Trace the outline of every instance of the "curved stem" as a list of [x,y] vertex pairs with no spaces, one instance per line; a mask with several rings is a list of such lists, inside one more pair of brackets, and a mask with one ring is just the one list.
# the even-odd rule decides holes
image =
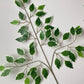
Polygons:
[[24,9],[30,22],[32,28],[37,40],[40,47],[44,56],[47,63],[50,71],[51,71],[54,78],[57,84],[58,84],[58,82],[56,76],[55,76],[53,71],[50,65],[46,55],[41,45],[36,32],[35,31],[35,30],[30,17],[29,16],[29,15],[24,5]]
[[77,37],[77,35],[74,40],[70,43],[66,45],[60,47],[56,49],[55,50],[53,54],[52,60],[51,62],[51,66],[52,68],[54,57],[54,53],[55,55],[56,51],[61,49],[67,46],[71,45],[76,41]]

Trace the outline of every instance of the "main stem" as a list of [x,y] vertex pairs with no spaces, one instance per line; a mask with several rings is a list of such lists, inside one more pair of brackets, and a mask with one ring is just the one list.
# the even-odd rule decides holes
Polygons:
[[50,70],[57,84],[59,84],[55,75],[54,74],[54,73],[50,65],[46,55],[41,45],[37,35],[36,33],[33,25],[28,13],[25,7],[24,8],[24,9],[30,22],[32,28],[34,32],[36,38],[41,49],[45,58]]

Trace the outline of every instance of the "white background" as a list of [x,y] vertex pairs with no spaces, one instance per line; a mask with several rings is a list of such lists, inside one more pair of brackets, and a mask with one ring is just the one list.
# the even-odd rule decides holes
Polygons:
[[[59,27],[60,30],[64,33],[64,32],[68,32],[71,27],[73,26],[75,27],[79,25],[84,29],[84,9],[83,4],[84,6],[84,0],[32,0],[33,4],[34,2],[36,6],[37,6],[41,4],[46,4],[46,6],[45,11],[48,12],[47,16],[54,16],[54,20],[53,24],[55,27]],[[19,10],[14,3],[14,0],[0,0],[0,65],[4,64],[6,63],[5,58],[5,56],[10,55],[17,55],[16,51],[16,47],[17,48],[19,47],[28,49],[28,43],[19,43],[14,40],[20,35],[17,34],[18,28],[17,26],[12,26],[9,22],[15,19],[18,19],[18,10]],[[84,84],[84,59],[80,58],[78,58],[76,62],[74,63],[74,67],[73,71],[72,69],[67,68],[63,65],[61,69],[59,71],[54,65],[53,67],[55,74],[59,82],[59,84]],[[17,70],[9,74],[11,75],[5,78],[1,77],[0,78],[0,84],[24,84],[24,82],[23,80],[19,81],[16,81],[15,78],[17,72],[18,74],[18,71]],[[53,74],[49,74],[48,79],[43,81],[41,84],[56,84],[52,75]],[[49,60],[50,61],[52,56],[53,50],[52,48],[48,48],[46,45],[46,53]],[[82,34],[78,39],[76,42],[75,46],[80,44],[83,45],[84,45],[84,35]],[[42,60],[44,60],[43,56],[41,52],[38,53],[40,53],[39,56],[40,56]],[[33,82],[32,84],[34,84]]]

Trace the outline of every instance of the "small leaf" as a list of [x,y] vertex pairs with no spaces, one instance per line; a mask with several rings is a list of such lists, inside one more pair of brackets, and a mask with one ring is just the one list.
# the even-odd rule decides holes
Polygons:
[[30,0],[23,0],[24,3],[26,3]]
[[56,42],[54,41],[49,41],[48,44],[49,47],[52,47],[57,46]]
[[25,15],[21,12],[19,12],[19,17],[21,20],[25,20]]
[[20,55],[25,55],[25,51],[23,49],[17,48],[17,53]]
[[18,58],[20,59],[16,59],[15,62],[18,63],[24,63],[25,62],[25,58]]
[[3,71],[5,67],[1,65],[0,66],[0,71]]
[[42,70],[42,74],[47,80],[48,74],[48,70],[45,68],[43,68]]
[[68,56],[70,52],[70,51],[65,50],[65,52],[64,50],[61,54],[64,56]]
[[34,55],[35,53],[35,43],[33,41],[29,46],[29,51],[31,55]]
[[16,78],[16,80],[20,80],[24,78],[24,73],[19,73]]
[[45,36],[44,31],[41,31],[40,34],[40,39],[43,40],[44,40]]
[[7,76],[8,76],[11,71],[10,69],[5,69],[7,70],[4,70],[2,74],[0,75],[4,77]]
[[40,84],[41,80],[41,77],[39,75],[35,80],[35,84]]
[[21,37],[17,38],[16,41],[21,42],[22,42],[26,41],[29,37],[29,32],[25,32],[25,34]]
[[24,84],[30,84],[30,79],[27,77],[24,82],[26,83]]
[[19,7],[22,7],[22,4],[20,0],[15,0],[15,4]]
[[55,64],[58,69],[60,69],[61,65],[61,61],[57,58],[55,60]]
[[45,23],[50,23],[52,19],[52,17],[49,17],[45,19]]
[[51,29],[47,30],[45,34],[46,34],[46,38],[49,38],[51,35],[51,30],[49,30]]
[[73,66],[71,62],[69,61],[65,61],[65,65],[70,68],[73,68]]
[[32,3],[29,8],[29,9],[32,13],[35,9],[35,7],[33,3]]
[[80,51],[77,52],[80,57],[84,57],[83,53],[81,51],[79,52]]
[[43,10],[45,6],[46,5],[40,5],[38,8],[38,10]]
[[60,33],[58,28],[57,28],[54,33],[55,36],[57,37],[59,34]]
[[84,51],[84,47],[79,45],[79,47],[78,45],[75,49],[80,52],[80,51]]
[[23,26],[19,29],[18,33],[22,33],[20,34],[23,35],[27,32],[28,28],[27,26]]
[[45,28],[45,29],[49,30],[47,29],[54,29],[54,27],[50,25],[46,25]]
[[12,63],[13,63],[14,60],[13,57],[9,56],[6,56],[6,58],[7,62]]
[[45,15],[46,13],[42,11],[40,11],[36,13],[36,16],[41,17]]
[[65,33],[63,36],[63,40],[67,40],[69,37],[69,33]]
[[38,73],[34,70],[32,70],[31,72],[31,76],[34,80],[36,78],[37,74]]
[[56,42],[55,38],[51,37],[50,36],[49,40],[55,42]]
[[14,20],[11,22],[10,23],[14,25],[18,25],[20,22],[18,20]]
[[73,26],[70,30],[71,34],[74,35],[75,35],[75,28]]
[[77,35],[81,34],[82,32],[82,28],[81,30],[80,26],[77,26],[75,29]]
[[74,54],[71,52],[69,53],[69,57],[74,63],[76,59],[76,58]]
[[35,22],[36,25],[39,26],[42,24],[42,23],[39,17],[38,17]]

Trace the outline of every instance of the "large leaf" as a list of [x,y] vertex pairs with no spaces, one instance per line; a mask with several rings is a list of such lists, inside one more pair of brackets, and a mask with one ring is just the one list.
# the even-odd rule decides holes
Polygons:
[[70,52],[71,51],[66,50],[61,53],[63,56],[68,56]]
[[7,62],[11,63],[15,62],[14,61],[13,57],[9,56],[6,56],[6,58]]
[[20,0],[15,0],[15,4],[19,7],[22,7],[23,6]]
[[80,51],[77,52],[80,57],[84,57],[84,56],[82,51],[78,52]]
[[46,38],[49,38],[51,35],[51,30],[49,30],[51,29],[47,30],[45,34],[46,34]]
[[19,20],[14,20],[11,22],[10,23],[14,25],[18,25],[20,23]]
[[73,26],[70,30],[71,34],[74,35],[75,35],[75,28]]
[[48,74],[48,70],[45,68],[43,68],[42,70],[42,74],[47,80]]
[[16,78],[16,80],[19,80],[23,79],[25,74],[23,73],[19,73]]
[[61,65],[61,61],[57,58],[55,60],[55,64],[58,69],[60,69]]
[[31,55],[34,55],[35,53],[35,43],[33,41],[29,46],[29,51]]
[[78,45],[75,49],[80,52],[80,51],[84,51],[84,47],[79,45],[79,47]]
[[54,41],[49,41],[48,44],[49,47],[52,47],[57,46],[56,42]]
[[5,77],[3,76],[8,76],[11,71],[10,69],[6,69],[6,71],[5,69],[1,75],[1,76]]
[[20,11],[18,15],[21,20],[25,20],[25,15],[21,12]]
[[76,30],[76,34],[78,35],[82,33],[82,28],[81,30],[80,26],[78,26],[74,29]]
[[42,11],[38,11],[36,14],[36,16],[41,17],[45,15],[46,13]]
[[50,29],[54,29],[54,27],[50,25],[46,25],[45,28],[46,30]]

